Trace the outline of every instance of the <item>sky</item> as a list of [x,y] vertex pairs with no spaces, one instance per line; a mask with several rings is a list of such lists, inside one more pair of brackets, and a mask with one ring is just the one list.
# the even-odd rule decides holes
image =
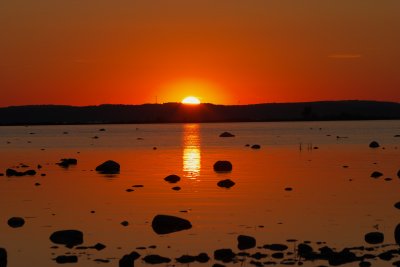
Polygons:
[[104,103],[115,104],[130,104],[180,102],[185,96],[196,96],[203,102],[222,104],[241,104],[355,99],[366,100],[400,101],[400,0],[373,1],[369,0],[305,1],[232,0],[5,0],[0,2],[0,106],[42,104],[95,105]]

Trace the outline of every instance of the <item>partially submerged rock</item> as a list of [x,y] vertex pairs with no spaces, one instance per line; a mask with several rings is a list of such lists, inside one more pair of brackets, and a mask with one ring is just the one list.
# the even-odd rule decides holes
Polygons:
[[395,229],[394,234],[395,240],[398,245],[400,245],[400,224],[398,224]]
[[382,173],[378,171],[374,171],[370,176],[372,178],[378,178],[384,175],[382,174],[384,173]]
[[21,227],[25,224],[25,220],[23,218],[19,217],[13,217],[8,220],[8,225],[13,228],[17,228]]
[[77,159],[73,158],[63,158],[65,159],[61,159],[59,163],[56,164],[64,168],[68,168],[71,165],[77,165]]
[[235,137],[235,135],[229,132],[224,132],[220,134],[219,137]]
[[233,260],[236,256],[236,254],[230,249],[219,249],[214,251],[214,259],[217,260],[228,263],[229,262],[233,261]]
[[369,145],[370,148],[379,148],[380,146],[378,142],[376,141],[372,141]]
[[2,248],[0,248],[0,267],[6,267],[7,265],[7,253],[6,249]]
[[129,254],[124,255],[119,261],[119,267],[133,267],[134,265],[134,261],[137,259],[141,256],[140,254],[134,251]]
[[369,244],[379,244],[383,242],[384,240],[384,234],[380,232],[369,232],[371,233],[367,233],[364,238],[365,238],[365,241]]
[[288,249],[288,246],[283,244],[267,244],[263,246],[263,248],[268,249],[274,251],[284,251]]
[[231,162],[227,161],[218,161],[213,165],[214,171],[219,172],[228,172],[232,171],[232,166]]
[[57,231],[51,234],[50,239],[53,243],[57,244],[61,244],[65,245],[70,248],[75,247],[73,246],[79,245],[83,243],[83,234],[81,231],[77,230],[60,230],[62,231]]
[[164,178],[165,181],[171,183],[175,183],[179,182],[181,178],[177,175],[173,174],[171,175],[170,175]]
[[261,149],[261,146],[259,144],[255,144],[250,147],[253,149]]
[[191,224],[188,220],[174,216],[166,215],[156,215],[153,219],[152,223],[152,227],[154,231],[158,234],[167,234],[175,232],[185,230],[193,228]]
[[78,260],[77,256],[71,255],[60,255],[62,256],[57,256],[55,259],[56,262],[60,264],[69,263],[74,263],[78,262]]
[[224,179],[226,180],[222,180],[217,183],[218,186],[221,187],[226,188],[230,188],[235,185],[235,181],[234,183],[233,181],[229,179]]
[[118,174],[120,171],[120,164],[112,160],[109,160],[105,162],[96,167],[96,171],[103,174]]
[[6,176],[10,177],[15,176],[19,177],[24,176],[32,176],[36,175],[36,171],[34,170],[29,170],[22,172],[20,172],[10,168],[9,167],[6,171]]
[[144,257],[143,260],[144,261],[149,264],[156,264],[167,263],[171,262],[171,259],[158,255],[148,255]]
[[243,235],[239,235],[237,238],[238,243],[237,246],[239,250],[243,250],[253,248],[256,246],[256,240],[254,237]]

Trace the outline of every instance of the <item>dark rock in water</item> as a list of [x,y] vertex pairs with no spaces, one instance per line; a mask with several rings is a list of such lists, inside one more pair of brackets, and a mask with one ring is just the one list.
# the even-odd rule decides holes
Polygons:
[[379,143],[375,141],[372,141],[369,145],[370,148],[376,148],[380,147]]
[[177,175],[173,174],[171,175],[170,175],[164,178],[164,180],[170,183],[175,183],[179,182],[181,178]]
[[396,261],[392,263],[393,266],[400,267],[400,260],[398,261]]
[[222,261],[227,263],[233,261],[236,255],[231,249],[219,249],[214,251],[214,259],[217,260]]
[[369,244],[379,244],[383,242],[384,240],[384,234],[380,232],[370,232],[365,235],[365,241]]
[[7,265],[7,252],[4,248],[0,248],[0,267],[6,267]]
[[213,267],[225,267],[227,266],[220,264],[216,263],[211,266]]
[[120,223],[122,224],[121,225],[126,227],[130,224],[129,223],[128,221],[124,221]]
[[312,247],[304,243],[302,243],[298,245],[297,250],[297,251],[299,255],[300,256],[304,258],[307,258],[314,252]]
[[392,181],[393,179],[389,177],[388,177],[383,180],[385,181]]
[[226,180],[222,180],[217,183],[217,186],[225,188],[230,188],[235,185],[235,182],[231,181],[233,180],[227,179]]
[[293,191],[293,188],[289,187],[287,187],[283,190],[288,191]]
[[106,131],[106,129],[105,128],[101,128],[101,129],[98,130],[100,131]]
[[63,158],[65,159],[61,159],[59,163],[56,164],[64,168],[68,168],[71,165],[77,165],[77,159],[73,158]]
[[397,173],[397,177],[400,178],[400,169]]
[[107,259],[94,259],[95,262],[108,263],[111,261]]
[[214,171],[219,172],[228,172],[232,171],[232,166],[231,162],[227,161],[218,161],[213,165]]
[[340,265],[349,263],[360,260],[355,254],[347,249],[344,249],[340,252],[332,254],[328,261],[329,261],[329,264],[333,266],[338,266]]
[[382,174],[384,173],[382,173],[378,171],[375,171],[369,176],[373,178],[378,178],[384,175]]
[[265,258],[269,255],[265,254],[262,253],[258,252],[253,254],[249,257],[259,260],[263,258]]
[[261,146],[257,144],[255,144],[250,147],[253,149],[261,149]]
[[181,190],[181,187],[177,186],[175,187],[173,187],[172,190],[177,191]]
[[195,261],[196,259],[196,257],[195,256],[185,255],[180,256],[182,257],[176,258],[176,260],[177,262],[182,263],[191,263]]
[[8,220],[8,225],[13,228],[17,228],[21,227],[25,224],[25,220],[23,218],[19,217],[13,217]]
[[389,261],[395,257],[394,254],[398,254],[398,250],[391,250],[383,252],[378,255],[379,259],[387,261]]
[[19,177],[22,176],[28,176],[26,175],[32,176],[36,175],[36,171],[34,170],[28,170],[24,172],[20,172],[13,169],[10,169],[10,168],[6,170],[6,176],[10,177],[15,176]]
[[167,234],[175,232],[185,230],[193,228],[191,224],[188,220],[173,216],[167,215],[156,215],[153,219],[152,223],[152,227],[154,231],[158,234]]
[[60,264],[69,263],[74,263],[78,262],[78,260],[77,256],[69,255],[60,255],[62,256],[57,256],[55,259],[56,262]]
[[201,253],[195,257],[195,260],[200,263],[205,263],[209,261],[210,260],[210,256],[209,258],[208,254],[205,253]]
[[[249,263],[252,265],[257,266],[255,267],[260,267],[264,266],[262,262],[258,262],[258,261],[251,260]],[[284,264],[282,261],[281,264]]]
[[157,255],[148,255],[143,258],[143,259],[146,263],[151,264],[155,264],[168,263],[172,260],[171,259]]
[[0,176],[4,176],[4,173],[0,173]]
[[134,190],[130,188],[129,188],[124,191],[128,192],[133,192]]
[[395,240],[398,245],[400,245],[400,224],[398,224],[395,229],[394,234]]
[[96,171],[103,174],[118,174],[120,171],[120,166],[117,162],[110,160],[107,161],[96,167]]
[[220,134],[219,137],[234,137],[236,136],[231,133],[227,132],[224,132]]
[[266,244],[268,245],[264,245],[263,248],[268,249],[274,251],[283,251],[288,249],[288,246],[283,244]]
[[370,267],[371,265],[371,263],[366,261],[362,261],[359,263],[359,267]]
[[119,261],[119,267],[133,267],[134,265],[134,261],[140,257],[141,255],[138,253],[134,251],[129,254],[123,256]]
[[106,247],[104,244],[98,243],[91,247],[91,248],[95,249],[99,251],[105,249]]
[[284,258],[284,254],[281,252],[276,252],[272,254],[271,257],[277,259],[283,259]]
[[400,209],[400,202],[398,202],[394,204],[394,207],[398,209]]
[[239,250],[243,250],[253,248],[256,246],[256,239],[254,237],[243,235],[239,235],[237,238],[238,244],[237,246]]
[[74,246],[79,245],[83,243],[83,234],[81,231],[75,230],[60,230],[62,231],[57,231],[52,234],[51,233],[50,239],[53,243],[66,245],[66,246],[71,248]]
[[245,144],[245,147],[250,147],[250,144]]

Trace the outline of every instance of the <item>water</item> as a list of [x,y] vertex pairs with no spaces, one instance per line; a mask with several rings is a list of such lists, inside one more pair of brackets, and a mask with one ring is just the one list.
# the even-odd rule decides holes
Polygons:
[[[34,169],[39,164],[44,167],[34,177],[0,177],[0,212],[3,223],[0,223],[0,247],[7,248],[10,267],[39,266],[59,266],[51,259],[66,253],[79,254],[79,262],[73,266],[117,266],[120,257],[135,250],[143,255],[156,254],[173,258],[186,254],[208,253],[212,257],[214,249],[231,248],[238,252],[236,239],[239,234],[255,236],[258,244],[285,243],[287,239],[310,240],[313,247],[318,248],[316,242],[321,241],[334,248],[368,245],[363,241],[365,233],[378,230],[385,234],[385,244],[394,243],[393,230],[400,221],[400,212],[392,206],[399,200],[397,172],[400,168],[399,155],[400,139],[393,136],[400,133],[400,121],[363,121],[359,122],[313,122],[124,125],[57,126],[0,127],[0,171],[25,163]],[[108,247],[101,251],[68,249],[61,247],[54,249],[49,239],[50,233],[63,229],[77,229],[84,232],[85,245],[104,244]],[[188,219],[193,225],[192,229],[162,236],[155,234],[151,227],[151,221],[156,214],[173,215]],[[101,175],[92,170],[109,158],[121,163],[121,174],[112,176]],[[215,174],[212,166],[218,160],[230,160],[234,167],[231,173]],[[21,228],[13,229],[6,224],[9,217],[24,217],[27,223]],[[78,158],[78,165],[65,169],[55,164],[62,158]],[[216,182],[229,178],[237,184],[229,189],[219,188]],[[178,184],[169,184],[162,179],[170,174],[178,174],[182,179]],[[369,177],[376,169],[385,175],[377,180]],[[372,149],[367,146],[373,140],[378,140],[382,148]],[[232,138],[217,137],[226,130],[237,136]],[[261,144],[261,150],[250,149],[246,144]],[[251,266],[248,259],[244,263],[228,264],[234,266]],[[304,266],[316,266],[327,262],[307,262]],[[155,249],[138,250],[134,248],[156,245]],[[109,259],[111,263],[97,263],[93,259]],[[391,262],[378,261],[379,266],[391,266]],[[271,254],[269,250],[251,249],[251,253],[258,251]],[[146,265],[140,259],[135,262],[136,266]],[[129,221],[129,226],[123,227],[120,222]],[[210,262],[191,266],[209,266]],[[181,186],[180,191],[171,190],[175,186]],[[134,189],[133,185],[144,185]],[[288,186],[293,191],[285,191]],[[129,187],[134,192],[126,192]],[[354,263],[347,266],[359,266]],[[385,181],[389,177],[394,180]]]

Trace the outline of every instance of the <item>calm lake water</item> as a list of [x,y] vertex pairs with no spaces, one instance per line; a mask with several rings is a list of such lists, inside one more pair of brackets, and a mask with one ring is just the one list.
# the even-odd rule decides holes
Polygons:
[[[394,136],[400,133],[400,121],[353,121],[346,122],[231,123],[195,124],[113,125],[0,127],[0,173],[11,167],[15,169],[22,163],[35,169],[38,164],[43,166],[36,176],[14,177],[0,177],[0,246],[8,250],[8,267],[42,266],[60,266],[52,259],[59,255],[71,254],[79,255],[79,261],[71,266],[118,266],[118,260],[124,255],[136,250],[142,255],[157,254],[173,259],[184,254],[196,255],[204,251],[212,257],[214,249],[231,248],[238,253],[236,237],[240,234],[256,237],[258,246],[274,243],[288,244],[291,253],[294,245],[285,240],[310,241],[314,249],[325,245],[340,250],[345,247],[366,246],[364,235],[369,232],[379,231],[385,234],[384,244],[395,244],[393,231],[400,220],[400,211],[392,206],[400,200],[400,179],[396,176],[400,166],[400,138]],[[84,245],[90,246],[99,242],[108,246],[102,251],[53,248],[49,237],[55,230],[76,229],[84,231]],[[156,214],[174,215],[190,220],[193,229],[159,236],[152,230],[151,221]],[[121,163],[121,173],[111,177],[94,172],[96,166],[109,159]],[[214,173],[213,165],[217,160],[230,160],[233,165],[232,173]],[[22,217],[27,221],[22,228],[10,228],[6,221],[13,216]],[[55,164],[62,158],[77,158],[78,164],[65,169]],[[220,188],[215,184],[222,179],[232,179],[236,184],[231,189]],[[176,185],[164,181],[165,176],[175,173],[183,178]],[[370,260],[374,266],[391,266],[393,261]],[[251,266],[249,258],[243,262],[231,263],[225,266]],[[326,261],[305,262],[303,266],[329,265]],[[219,134],[227,130],[237,136],[231,138],[220,138]],[[376,149],[369,148],[369,142],[377,140],[382,146]],[[377,179],[370,178],[372,171],[381,171],[384,175]],[[212,260],[205,264],[194,263],[190,266],[210,266],[217,261]],[[252,253],[259,251],[271,255],[271,251],[254,248],[247,252]],[[261,150],[250,149],[246,144],[260,144]],[[97,263],[93,259],[110,259],[109,263]],[[148,265],[138,258],[136,266]],[[127,228],[121,225],[121,221],[129,221]],[[269,257],[261,261],[280,261]],[[175,186],[181,186],[180,192],[171,189]],[[182,265],[173,260],[169,265]],[[358,266],[357,262],[345,266]],[[147,247],[144,251],[136,247]],[[132,185],[144,185],[139,188]]]

